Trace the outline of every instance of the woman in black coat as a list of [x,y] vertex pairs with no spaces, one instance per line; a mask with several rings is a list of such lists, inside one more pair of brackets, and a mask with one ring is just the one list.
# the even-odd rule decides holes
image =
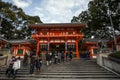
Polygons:
[[69,55],[70,61],[72,60],[72,53],[71,51]]

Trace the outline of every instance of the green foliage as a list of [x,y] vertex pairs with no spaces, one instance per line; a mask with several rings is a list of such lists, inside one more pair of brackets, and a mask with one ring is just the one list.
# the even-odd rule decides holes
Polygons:
[[4,35],[5,38],[10,39],[23,39],[31,35],[31,32],[29,28],[28,27],[29,24],[42,23],[42,22],[38,16],[32,16],[25,14],[21,8],[19,8],[16,6],[6,2],[4,2],[1,0],[0,1],[0,26],[3,28],[0,28],[0,34]]
[[[72,23],[76,23],[77,22],[86,24],[87,26],[86,28],[81,31],[85,34],[85,37],[91,38],[89,37],[94,36],[96,38],[108,38],[108,39],[113,37],[111,25],[110,20],[110,16],[112,17],[113,25],[114,28],[117,36],[118,35],[120,34],[119,32],[120,30],[120,6],[119,8],[120,4],[120,1],[118,0],[92,0],[94,1],[90,1],[88,5],[88,10],[81,12],[77,18],[75,15],[71,21]],[[111,11],[111,16],[110,14]]]
[[117,53],[113,53],[109,54],[110,57],[114,57],[115,58],[120,59],[120,52],[115,52]]

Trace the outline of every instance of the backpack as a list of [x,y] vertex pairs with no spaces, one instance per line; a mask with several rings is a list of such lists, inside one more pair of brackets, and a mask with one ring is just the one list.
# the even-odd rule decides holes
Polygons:
[[11,62],[9,65],[8,69],[11,69],[9,70],[13,69],[13,64],[15,63]]

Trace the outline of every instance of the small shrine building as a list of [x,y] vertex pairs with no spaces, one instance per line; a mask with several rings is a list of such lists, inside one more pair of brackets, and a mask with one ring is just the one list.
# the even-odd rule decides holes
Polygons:
[[26,54],[27,54],[29,55],[30,51],[33,51],[31,50],[36,49],[36,44],[34,40],[28,39],[30,40],[12,40],[8,41],[12,44],[12,51],[14,56],[21,56],[22,57]]
[[83,51],[82,50],[80,56],[81,54],[81,58],[84,57],[82,58],[86,57],[86,55],[90,56],[88,57],[92,59],[92,58],[96,58],[97,51],[99,47],[98,45],[98,41],[97,40],[89,39],[84,39],[82,42],[81,48]]
[[120,35],[116,37],[116,43],[117,43],[116,45],[114,40],[115,39],[112,39],[107,42],[107,46],[109,47],[111,51],[115,51],[115,49],[116,47],[114,46],[117,46],[117,51],[120,51]]

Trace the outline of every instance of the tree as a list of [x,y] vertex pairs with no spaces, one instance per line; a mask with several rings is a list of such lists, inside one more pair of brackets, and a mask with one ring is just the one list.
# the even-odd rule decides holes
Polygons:
[[31,32],[29,28],[28,27],[29,24],[42,23],[42,22],[38,16],[32,16],[25,14],[21,8],[17,8],[17,6],[11,4],[6,2],[4,2],[0,0],[0,27],[1,25],[0,29],[0,33],[2,36],[3,34],[5,38],[8,39],[24,39],[32,34],[31,33]]
[[[74,18],[70,21],[73,22],[79,22],[87,24],[87,28],[83,29],[82,31],[85,35],[85,37],[89,37],[94,36],[96,38],[108,38],[108,39],[113,37],[112,30],[113,30],[111,26],[110,19],[110,15],[112,18],[113,22],[113,26],[115,30],[115,34],[118,35],[120,34],[119,32],[120,30],[120,6],[119,8],[120,4],[120,1],[118,0],[92,0],[94,1],[90,1],[88,5],[88,10],[84,11],[81,13],[80,13],[78,17],[72,17]],[[110,11],[111,13],[111,14],[109,13]],[[77,21],[74,20],[78,19],[77,20]]]

